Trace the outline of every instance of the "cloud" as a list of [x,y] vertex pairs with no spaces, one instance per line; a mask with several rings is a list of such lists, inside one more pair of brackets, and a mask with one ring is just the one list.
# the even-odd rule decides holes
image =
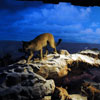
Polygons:
[[85,34],[91,34],[100,35],[100,28],[96,28],[94,31],[92,28],[87,28],[85,29],[80,31],[80,33]]
[[21,11],[20,12],[19,14],[22,16],[24,16],[24,20],[22,21],[26,21],[26,19],[29,23],[31,20],[32,24],[34,22],[35,24],[35,21],[40,22],[40,23],[43,22],[47,23],[51,25],[52,24],[61,24],[59,25],[74,24],[82,22],[80,21],[84,22],[84,18],[85,19],[89,16],[90,10],[87,10],[91,8],[82,9],[84,8],[81,9],[78,9],[77,7],[70,5],[69,5],[65,3],[61,3],[58,5],[53,5],[52,8],[48,9],[44,7],[43,7],[40,9],[35,9],[31,7],[32,8],[28,8]]
[[98,27],[98,24],[100,23],[92,22],[91,27]]
[[79,33],[86,34],[90,34],[94,33],[93,29],[89,28],[88,28],[84,30],[79,31],[81,32]]
[[100,36],[100,28],[97,28],[95,33],[99,34]]
[[[0,25],[1,25],[0,29],[0,33],[4,34],[0,38],[1,39],[6,39],[25,40],[30,40],[37,36],[38,35],[45,32],[49,32],[53,34],[55,36],[56,40],[59,38],[63,38],[64,41],[75,42],[95,42],[91,40],[98,36],[97,33],[99,34],[100,32],[100,29],[98,28],[94,29],[87,27],[86,26],[90,18],[91,13],[92,11],[90,7],[86,8],[88,7],[83,8],[70,5],[66,3],[61,3],[57,5],[50,4],[46,4],[36,7],[29,6],[30,4],[25,8],[22,3],[18,3],[23,7],[19,9],[21,10],[14,11],[16,12],[6,9],[0,10],[0,15],[1,13],[0,20]],[[89,34],[93,34],[92,36],[89,36]],[[95,41],[98,41],[98,38],[96,38],[97,40]],[[95,35],[94,35],[96,32],[96,37]],[[8,34],[8,38],[7,36]]]
[[84,18],[84,17],[88,16],[91,11],[91,8],[87,8],[85,9],[81,8],[80,11],[81,11],[81,15],[80,16]]
[[[35,10],[35,9],[31,7],[32,8],[25,9],[17,13],[17,15],[22,17],[23,18],[22,20],[18,20],[14,23],[12,24],[15,25],[17,28],[17,26],[21,26],[26,27],[23,29],[31,28],[29,29],[33,28],[33,29],[41,32],[42,31],[48,31],[52,30],[53,31],[54,29],[54,33],[56,31],[62,32],[60,31],[75,31],[75,32],[81,29],[82,27],[82,23],[84,23],[84,19],[85,21],[88,17],[90,12],[90,8],[82,9],[78,9],[78,8],[71,5],[69,5],[65,3],[61,3],[58,5],[53,5],[51,9],[50,7],[49,9],[44,7],[43,9],[43,7],[40,9]],[[85,14],[83,13],[86,12]]]
[[78,35],[79,39],[80,37],[80,42],[84,42],[84,41],[88,43],[99,43],[100,45],[100,28],[93,29],[91,28],[88,28],[81,30]]

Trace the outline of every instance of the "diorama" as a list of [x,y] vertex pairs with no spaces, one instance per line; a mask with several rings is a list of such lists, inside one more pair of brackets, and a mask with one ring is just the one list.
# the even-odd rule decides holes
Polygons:
[[0,0],[0,100],[100,100],[100,6],[100,0]]

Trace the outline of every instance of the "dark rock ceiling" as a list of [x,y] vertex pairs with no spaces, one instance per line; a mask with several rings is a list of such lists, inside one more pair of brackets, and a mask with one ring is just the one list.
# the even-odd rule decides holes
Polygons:
[[43,1],[45,3],[49,3],[58,4],[60,2],[68,2],[72,4],[72,5],[85,6],[100,6],[100,0],[19,0],[22,1]]

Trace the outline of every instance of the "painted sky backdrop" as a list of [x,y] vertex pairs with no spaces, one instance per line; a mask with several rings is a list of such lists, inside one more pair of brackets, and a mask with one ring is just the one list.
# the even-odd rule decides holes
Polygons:
[[100,43],[100,7],[83,7],[71,5],[70,3],[49,4],[45,4],[41,2],[27,1],[6,0],[5,0],[0,0],[0,40],[15,40],[20,41],[24,40],[28,41],[33,39],[37,36],[42,33],[48,32],[53,34],[56,40],[59,38],[62,38],[64,42],[75,42],[94,43]]

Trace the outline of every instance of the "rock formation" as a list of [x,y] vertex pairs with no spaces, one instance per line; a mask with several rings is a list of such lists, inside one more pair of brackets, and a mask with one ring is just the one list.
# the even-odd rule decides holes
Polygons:
[[[78,90],[78,93],[81,92],[81,86],[84,80],[88,80],[87,79],[100,83],[99,76],[100,78],[100,73],[99,75],[100,69],[100,62],[99,55],[100,55],[99,51],[87,50],[83,51],[73,54],[69,54],[68,51],[64,50],[62,50],[58,53],[60,54],[50,54],[42,60],[40,61],[35,59],[35,60],[27,64],[25,59],[24,61],[24,59],[17,62],[4,68],[0,69],[0,100],[34,100],[51,100],[52,98],[56,98],[57,94],[59,96],[60,100],[72,99],[70,97],[74,98],[74,97]],[[81,98],[81,96],[77,96],[80,98]],[[81,99],[84,100],[86,100],[86,96],[85,99]],[[68,89],[65,88],[68,87]],[[68,92],[66,91],[67,89],[68,91]],[[68,95],[71,94],[70,96]]]
[[18,67],[14,69],[14,68],[7,71],[2,72],[0,75],[1,76],[0,79],[0,100],[27,100],[38,99],[42,98],[46,95],[52,94],[53,93],[55,88],[55,84],[53,80],[46,80],[42,77],[41,76],[36,74],[29,69],[31,68],[27,66],[26,68],[21,66],[20,68],[18,64]]

